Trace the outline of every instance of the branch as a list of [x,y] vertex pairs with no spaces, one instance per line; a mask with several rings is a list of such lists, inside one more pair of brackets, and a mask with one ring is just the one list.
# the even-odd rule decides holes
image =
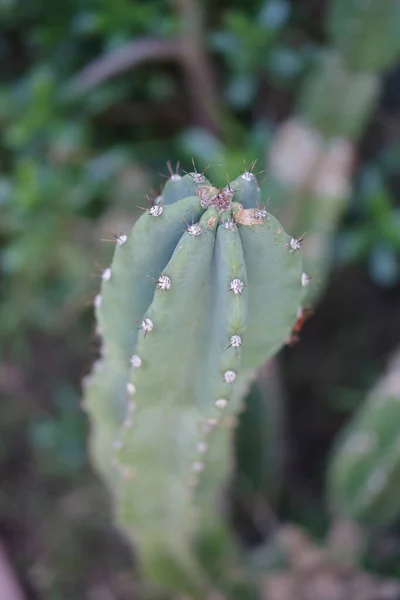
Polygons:
[[120,49],[106,54],[97,59],[82,69],[74,79],[72,83],[72,89],[74,93],[82,94],[88,91],[107,80],[133,68],[142,62],[159,61],[167,61],[180,59],[182,51],[180,41],[176,39],[166,40],[148,37],[136,40],[127,44]]
[[210,64],[206,53],[203,32],[203,21],[198,3],[194,0],[173,0],[181,22],[182,36],[182,52],[181,59],[186,72],[188,83],[188,89],[192,97],[192,101],[198,124],[215,134],[221,133],[221,114],[218,96]]

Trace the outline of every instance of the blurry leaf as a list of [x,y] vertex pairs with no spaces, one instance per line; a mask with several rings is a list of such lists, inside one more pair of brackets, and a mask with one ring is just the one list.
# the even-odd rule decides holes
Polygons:
[[368,263],[369,271],[372,279],[379,285],[387,287],[391,287],[398,283],[400,272],[400,266],[398,257],[387,247],[381,245],[375,247],[370,256]]
[[276,77],[282,79],[291,79],[299,75],[305,65],[301,54],[287,47],[278,47],[271,51],[267,62],[269,71]]
[[258,20],[262,25],[271,29],[276,29],[283,26],[287,20],[290,14],[290,3],[285,0],[266,0],[261,10],[260,11]]
[[234,77],[226,91],[226,96],[231,106],[237,109],[242,109],[248,106],[254,99],[256,92],[257,83],[255,77],[249,73],[242,73]]
[[207,163],[215,163],[219,161],[224,151],[222,144],[213,136],[205,130],[197,129],[191,128],[193,129],[187,129],[180,137],[180,141],[187,154],[198,158]]

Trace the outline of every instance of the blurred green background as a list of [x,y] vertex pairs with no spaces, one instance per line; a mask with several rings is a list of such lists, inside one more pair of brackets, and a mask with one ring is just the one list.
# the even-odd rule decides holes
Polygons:
[[[257,159],[256,172],[265,170],[268,151],[280,124],[294,113],[301,86],[327,42],[324,21],[328,3],[321,0],[177,0],[171,3],[160,0],[69,0],[58,3],[48,0],[0,0],[0,444],[0,543],[5,549],[28,600],[96,599],[103,600],[135,598],[134,558],[112,525],[109,496],[87,462],[86,443],[88,422],[80,406],[81,382],[98,352],[91,303],[113,250],[113,234],[127,233],[146,202],[145,194],[157,194],[167,172],[166,161],[190,171],[193,158],[199,171],[210,165],[210,177],[221,185]],[[299,344],[282,352],[281,369],[286,391],[287,454],[278,516],[306,525],[316,536],[323,535],[328,521],[323,498],[323,472],[332,438],[374,383],[400,339],[400,61],[383,72],[379,98],[357,145],[357,158],[352,174],[352,194],[333,241],[333,269],[313,316],[304,327]],[[400,523],[379,533],[369,557],[369,568],[400,577]],[[273,206],[280,219],[278,202]]]

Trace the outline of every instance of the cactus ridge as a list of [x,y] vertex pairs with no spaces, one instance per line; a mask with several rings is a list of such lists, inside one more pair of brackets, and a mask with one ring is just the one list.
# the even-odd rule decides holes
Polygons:
[[213,188],[202,174],[171,175],[161,195],[136,223],[130,235],[116,246],[113,262],[103,278],[100,299],[95,306],[99,329],[103,339],[102,356],[86,383],[86,406],[92,421],[91,450],[94,461],[111,486],[118,521],[128,536],[138,543],[144,568],[151,579],[173,586],[174,573],[190,573],[186,579],[202,588],[205,576],[193,549],[197,541],[220,534],[225,529],[220,518],[221,483],[227,480],[232,469],[231,438],[244,393],[256,368],[275,353],[288,338],[303,294],[301,253],[277,221],[260,204],[260,190],[254,174],[246,172],[222,189]]

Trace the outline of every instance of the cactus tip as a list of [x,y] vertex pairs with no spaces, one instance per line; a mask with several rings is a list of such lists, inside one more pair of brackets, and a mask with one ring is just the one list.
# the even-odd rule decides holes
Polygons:
[[246,171],[240,176],[246,181],[251,182],[253,181],[255,177],[252,172],[248,171]]

